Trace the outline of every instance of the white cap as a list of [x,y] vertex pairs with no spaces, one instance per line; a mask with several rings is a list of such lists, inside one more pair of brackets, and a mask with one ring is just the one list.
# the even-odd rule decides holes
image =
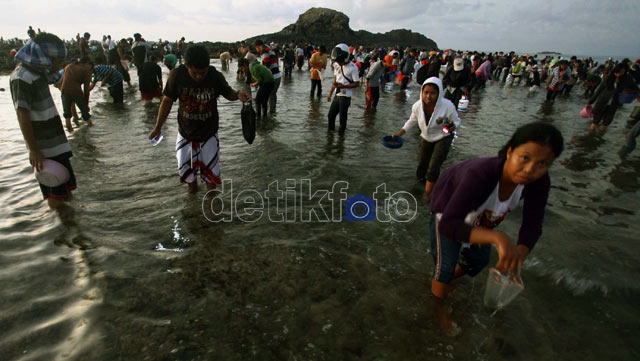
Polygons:
[[461,71],[464,67],[463,59],[459,57],[456,57],[454,60],[453,65],[454,71]]

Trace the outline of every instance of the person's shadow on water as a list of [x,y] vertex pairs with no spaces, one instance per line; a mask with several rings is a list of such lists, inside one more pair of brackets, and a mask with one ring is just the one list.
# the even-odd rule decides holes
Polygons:
[[332,156],[338,159],[342,159],[344,154],[344,144],[345,136],[341,135],[335,134],[335,132],[329,132],[327,135],[327,142],[325,152],[326,157]]
[[598,148],[604,143],[604,139],[600,136],[596,134],[589,134],[582,136],[574,136],[567,144],[569,149],[573,149],[574,151],[570,157],[560,162],[562,164],[568,169],[574,171],[579,172],[594,169],[603,161],[597,151]]
[[72,205],[65,202],[60,205],[56,210],[61,221],[63,229],[63,232],[54,239],[54,245],[65,245],[71,248],[78,248],[85,251],[96,247],[93,243],[82,231],[76,220],[76,213],[75,209]]

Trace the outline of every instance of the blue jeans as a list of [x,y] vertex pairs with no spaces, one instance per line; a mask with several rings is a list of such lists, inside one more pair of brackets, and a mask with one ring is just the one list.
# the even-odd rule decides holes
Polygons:
[[456,265],[459,265],[467,275],[473,277],[485,268],[489,262],[491,250],[491,245],[465,245],[464,248],[462,243],[449,239],[438,232],[437,227],[438,222],[433,212],[430,219],[431,249],[434,262],[434,279],[443,283],[448,284],[453,280],[455,272]]

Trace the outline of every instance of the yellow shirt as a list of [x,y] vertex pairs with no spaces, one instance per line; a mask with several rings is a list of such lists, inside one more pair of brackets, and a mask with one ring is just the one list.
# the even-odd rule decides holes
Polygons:
[[317,52],[311,55],[310,63],[312,67],[311,74],[311,79],[321,80],[320,71],[326,67],[327,63],[327,58],[326,54],[320,54],[320,52]]

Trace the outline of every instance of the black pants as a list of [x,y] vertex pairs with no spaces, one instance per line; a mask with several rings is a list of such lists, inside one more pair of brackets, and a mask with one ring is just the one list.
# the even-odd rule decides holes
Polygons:
[[267,114],[268,104],[271,93],[273,91],[275,84],[273,82],[261,84],[257,92],[255,100],[256,104],[256,109],[257,117],[260,118],[261,116],[261,112],[266,116]]
[[351,98],[346,96],[335,96],[331,104],[328,115],[328,131],[335,131],[335,121],[338,114],[340,115],[340,121],[339,134],[344,134],[346,127],[347,123],[348,109],[350,105]]
[[565,95],[569,95],[573,87],[573,84],[565,84],[565,88],[564,86],[562,93]]
[[317,97],[319,98],[321,97],[322,89],[322,84],[320,79],[311,79],[311,89],[310,96],[313,97],[315,91],[317,86]]
[[404,77],[401,82],[400,89],[400,90],[404,90],[406,89],[410,79],[410,76],[404,76]]
[[510,72],[510,67],[505,67],[505,72],[504,70],[502,81],[503,83],[506,82],[507,77]]
[[63,117],[66,119],[70,119],[72,116],[72,108],[73,104],[77,105],[81,111],[82,117],[85,121],[91,118],[88,108],[88,104],[86,98],[83,96],[72,95],[63,93],[61,96],[63,108]]
[[429,142],[420,137],[420,143],[418,151],[418,165],[416,173],[418,179],[427,181],[435,183],[439,177],[440,173],[440,169],[447,156],[451,146],[453,135],[449,135],[435,142]]
[[592,123],[598,125],[598,124],[608,126],[612,123],[619,104],[611,104],[601,107],[597,107],[593,110],[594,114],[594,119],[593,117]]
[[454,105],[457,110],[458,106],[458,105],[461,98],[465,93],[463,92],[465,91],[460,88],[455,88],[454,92],[453,93],[448,90],[445,91],[445,93],[444,98],[450,100]]
[[487,80],[484,76],[480,75],[476,75],[476,80],[477,88],[481,88],[485,86]]
[[552,90],[548,89],[547,91],[546,98],[547,101],[554,101],[556,97],[560,91],[558,90]]
[[114,101],[114,104],[123,103],[123,83],[122,81],[117,84],[109,87],[109,91]]
[[370,90],[372,99],[371,106],[375,109],[377,106],[380,96],[380,87],[370,87]]
[[285,63],[284,66],[284,70],[285,76],[289,76],[289,78],[292,74],[292,71],[294,67],[294,63]]

